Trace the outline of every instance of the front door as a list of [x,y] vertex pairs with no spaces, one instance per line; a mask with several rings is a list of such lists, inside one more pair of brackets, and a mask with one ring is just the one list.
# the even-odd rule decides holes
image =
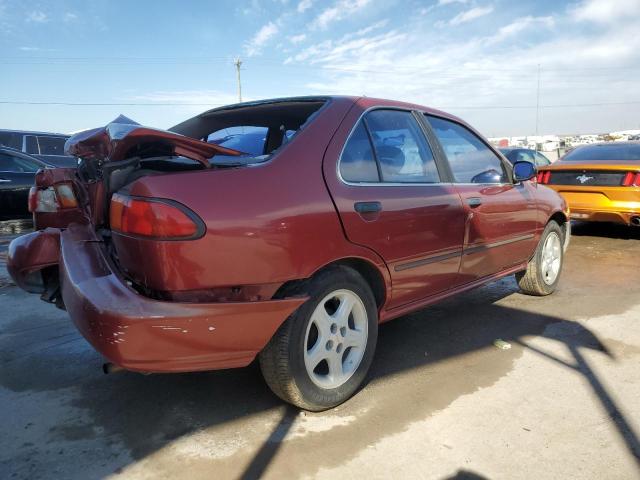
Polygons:
[[[349,127],[358,122],[345,143],[346,132],[336,135],[325,159],[324,172],[343,224],[347,238],[351,241],[374,250],[388,265],[392,281],[392,297],[387,306],[392,308],[433,295],[458,284],[458,273],[462,249],[465,213],[459,196],[453,185],[441,182],[441,171],[420,123],[411,111],[381,108],[370,111],[358,120],[360,112],[353,112],[345,121]],[[332,152],[336,157],[327,161]]]
[[466,214],[464,241],[464,251],[460,268],[460,273],[465,283],[499,272],[528,260],[536,246],[537,212],[533,185],[529,182],[513,184],[508,165],[476,134],[464,126],[451,120],[429,115],[427,119],[448,162],[455,187],[461,196]]
[[28,215],[28,195],[30,187],[34,184],[35,173],[38,169],[39,165],[27,158],[6,152],[0,152],[0,216],[7,217]]

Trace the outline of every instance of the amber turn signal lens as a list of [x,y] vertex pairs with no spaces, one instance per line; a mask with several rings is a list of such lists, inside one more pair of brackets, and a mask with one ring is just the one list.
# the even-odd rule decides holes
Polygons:
[[196,236],[199,230],[198,225],[194,219],[177,205],[162,200],[152,199],[135,198],[120,194],[114,194],[111,199],[110,210],[110,225],[112,230],[126,234],[162,239],[170,239],[191,238]]
[[55,186],[57,196],[59,204],[63,208],[74,208],[78,207],[77,200],[73,191],[72,185],[69,183],[60,183]]

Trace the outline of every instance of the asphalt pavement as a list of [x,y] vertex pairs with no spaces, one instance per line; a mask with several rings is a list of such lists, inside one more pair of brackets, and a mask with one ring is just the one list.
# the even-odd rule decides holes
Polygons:
[[[100,370],[103,360],[76,331],[65,313],[14,287],[0,264],[0,409],[3,413],[0,440],[0,478],[130,479],[187,478],[395,478],[480,479],[555,478],[623,479],[640,478],[640,228],[576,224],[558,291],[548,298],[522,296],[512,276],[381,326],[376,355],[368,383],[353,399],[332,411],[305,414],[283,404],[268,390],[255,364],[243,369],[204,373],[147,376],[128,372],[105,376]],[[0,225],[0,263],[4,260],[9,239],[31,227],[27,221]]]

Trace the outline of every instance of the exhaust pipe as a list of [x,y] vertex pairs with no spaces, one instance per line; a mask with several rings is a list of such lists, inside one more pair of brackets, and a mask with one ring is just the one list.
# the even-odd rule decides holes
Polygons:
[[631,218],[631,224],[636,226],[640,226],[640,216],[635,216]]
[[118,365],[117,365],[110,362],[103,364],[102,369],[104,374],[111,374],[120,372],[125,370],[124,368]]

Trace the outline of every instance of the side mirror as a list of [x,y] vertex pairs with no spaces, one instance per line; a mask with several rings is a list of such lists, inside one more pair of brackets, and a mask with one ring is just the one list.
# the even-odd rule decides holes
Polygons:
[[518,183],[529,180],[535,177],[537,172],[535,165],[533,163],[526,161],[518,161],[513,164],[513,174],[514,182]]

